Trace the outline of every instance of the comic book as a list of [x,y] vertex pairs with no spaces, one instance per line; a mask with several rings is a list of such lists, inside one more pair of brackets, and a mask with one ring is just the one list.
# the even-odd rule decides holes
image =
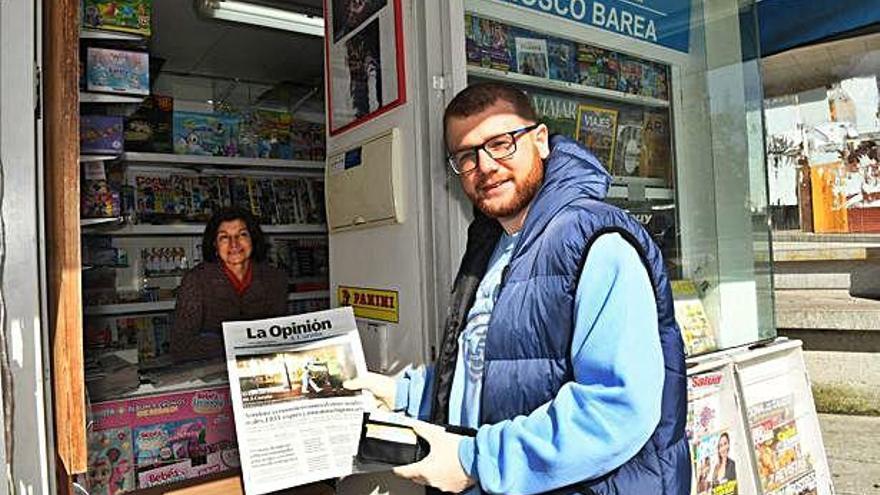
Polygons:
[[613,163],[616,137],[617,133],[617,124],[618,110],[603,107],[587,105],[580,105],[578,109],[577,132],[577,140],[586,146],[599,160],[602,165],[607,168]]
[[84,27],[106,30],[128,32],[146,36],[151,35],[152,0],[83,0],[82,22]]

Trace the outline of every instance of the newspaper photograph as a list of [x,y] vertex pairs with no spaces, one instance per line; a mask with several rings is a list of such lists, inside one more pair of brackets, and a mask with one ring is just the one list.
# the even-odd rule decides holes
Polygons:
[[321,480],[344,476],[352,472],[353,457],[356,453],[366,399],[361,392],[345,390],[341,383],[368,372],[352,308],[344,308],[256,321],[225,322],[223,326],[230,386],[245,492],[249,495],[257,495]]

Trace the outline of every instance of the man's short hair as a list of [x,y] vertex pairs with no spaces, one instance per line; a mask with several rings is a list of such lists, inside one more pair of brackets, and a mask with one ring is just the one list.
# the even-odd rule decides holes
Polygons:
[[502,101],[511,104],[516,114],[525,120],[532,122],[537,122],[537,116],[529,98],[524,92],[513,86],[504,83],[494,82],[485,82],[469,86],[455,96],[446,108],[443,119],[445,136],[448,121],[452,118],[464,118],[478,114],[498,102]]

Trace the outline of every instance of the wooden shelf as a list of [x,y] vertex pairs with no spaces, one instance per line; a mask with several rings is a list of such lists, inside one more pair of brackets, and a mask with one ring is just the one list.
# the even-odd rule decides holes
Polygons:
[[144,100],[145,96],[133,95],[124,95],[96,93],[80,91],[79,96],[79,103],[96,103],[119,104],[139,104]]
[[167,312],[173,310],[175,306],[175,300],[168,300],[164,301],[131,303],[106,305],[84,306],[84,314],[92,316],[111,315],[121,315],[141,313],[160,312]]
[[599,88],[568,82],[504,71],[489,68],[479,67],[468,65],[467,70],[468,75],[482,78],[526,85],[542,89],[582,95],[636,105],[663,108],[669,108],[669,101],[651,97],[641,96],[603,88]]
[[[201,236],[205,229],[205,224],[182,224],[166,224],[162,225],[146,224],[131,224],[118,228],[95,229],[87,233],[104,234],[118,236],[151,236],[160,235],[183,236]],[[261,228],[264,234],[272,235],[289,234],[323,234],[327,232],[326,224],[289,224],[287,225],[262,225]]]
[[289,160],[262,158],[209,156],[157,153],[125,152],[118,158],[125,163],[167,166],[178,166],[203,168],[208,167],[231,167],[247,169],[277,169],[309,171],[323,171],[325,165],[323,161]]

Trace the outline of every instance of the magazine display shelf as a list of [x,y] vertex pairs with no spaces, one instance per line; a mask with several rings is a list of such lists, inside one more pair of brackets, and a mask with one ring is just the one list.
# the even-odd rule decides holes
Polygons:
[[199,168],[218,167],[228,167],[249,170],[255,169],[266,170],[316,172],[323,173],[324,161],[294,160],[289,160],[266,158],[236,157],[208,156],[176,154],[135,152],[124,152],[117,158],[122,162],[128,164]]
[[[163,300],[163,301],[102,305],[88,306],[84,307],[84,314],[90,316],[103,316],[169,312],[175,309],[175,300]],[[288,301],[297,301],[315,299],[328,298],[330,295],[328,290],[319,290],[315,291],[293,292],[288,295]]]
[[131,33],[116,31],[107,31],[98,29],[82,28],[80,31],[80,39],[97,40],[122,41],[139,42],[145,42],[146,38],[142,35]]
[[495,80],[540,88],[546,90],[550,90],[598,98],[623,103],[660,108],[668,108],[670,104],[666,100],[616,91],[546,78],[489,68],[469,65],[467,69],[468,76]]
[[[206,224],[191,224],[129,224],[117,229],[91,229],[87,232],[83,232],[84,235],[93,234],[100,234],[118,236],[202,236]],[[304,224],[270,225],[261,226],[264,234],[271,235],[298,234],[324,234],[327,230],[326,224]]]
[[124,104],[139,104],[144,100],[145,96],[137,96],[125,95],[109,94],[80,91],[79,96],[79,103],[89,103]]

